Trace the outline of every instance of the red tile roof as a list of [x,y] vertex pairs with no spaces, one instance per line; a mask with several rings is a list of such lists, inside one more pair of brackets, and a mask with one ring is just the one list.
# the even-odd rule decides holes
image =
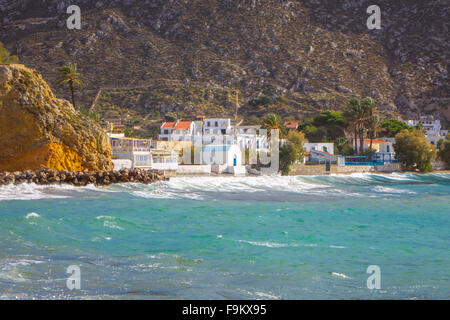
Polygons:
[[175,126],[175,122],[164,122],[162,126],[160,127],[163,128],[173,128]]
[[286,128],[293,129],[297,129],[298,125],[298,121],[286,121],[285,123],[284,121],[284,125]]
[[[373,139],[372,142],[375,143],[388,143],[388,141],[377,139]],[[364,142],[369,143],[370,143],[370,139],[364,139]]]
[[182,121],[178,122],[174,128],[174,130],[187,130],[189,129],[192,122],[190,121]]

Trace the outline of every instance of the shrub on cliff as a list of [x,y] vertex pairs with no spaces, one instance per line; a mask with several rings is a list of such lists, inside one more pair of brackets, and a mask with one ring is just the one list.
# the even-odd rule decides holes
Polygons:
[[10,64],[19,63],[19,59],[18,57],[14,55],[10,55],[10,54],[6,48],[4,48],[4,46],[2,42],[0,42],[0,64]]
[[435,148],[427,140],[423,131],[419,129],[414,129],[410,131],[405,129],[396,135],[395,138],[394,148],[396,153],[396,158],[406,170],[413,170],[417,169],[423,172],[428,172],[432,171],[431,161],[435,158],[437,153]]

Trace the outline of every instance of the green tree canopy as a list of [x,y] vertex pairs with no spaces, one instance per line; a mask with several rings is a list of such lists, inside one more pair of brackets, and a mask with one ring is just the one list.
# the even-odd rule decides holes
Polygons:
[[[313,118],[312,122],[312,126],[318,128],[315,134],[322,135],[320,138],[321,141],[333,141],[340,137],[344,136],[344,129],[347,124],[347,122],[342,112],[338,111],[329,110],[325,110],[320,113]],[[308,128],[311,134],[312,141],[317,139],[317,135],[314,135],[314,128]],[[307,134],[308,138],[310,138],[310,135]]]
[[396,155],[396,159],[401,163],[406,170],[413,170],[418,169],[423,172],[428,172],[432,171],[431,161],[436,157],[436,150],[433,145],[430,144],[426,138],[423,131],[415,129],[411,130],[403,130],[395,136],[395,140],[394,147]]
[[288,174],[290,170],[290,166],[297,161],[303,161],[304,156],[306,155],[306,151],[304,147],[306,140],[304,133],[296,130],[290,130],[287,135],[286,143],[280,148],[280,156],[279,160],[280,166],[280,171],[284,174]]
[[261,94],[256,98],[249,101],[249,105],[254,106],[254,107],[264,105],[262,106],[267,106],[273,103],[273,99],[267,95],[263,94]]
[[383,134],[388,137],[395,137],[395,135],[399,133],[403,130],[406,129],[411,130],[412,128],[405,123],[401,121],[394,119],[388,119],[390,120],[385,120],[381,122],[382,130]]
[[441,141],[440,142],[438,145],[439,149],[438,154],[440,159],[443,161],[450,167],[450,132],[448,135],[447,133],[446,139]]
[[2,42],[0,42],[0,64],[12,64],[19,63],[19,58],[15,55],[10,55],[9,51],[5,48]]
[[81,79],[82,75],[77,71],[77,64],[69,64],[58,69],[58,75],[56,81],[57,86],[62,86],[68,84],[72,97],[72,101],[74,108],[76,108],[75,103],[74,88],[76,87],[83,88],[84,85]]

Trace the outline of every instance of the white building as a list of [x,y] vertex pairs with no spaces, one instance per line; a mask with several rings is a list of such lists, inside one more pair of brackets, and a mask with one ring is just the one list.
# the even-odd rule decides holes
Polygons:
[[314,143],[306,142],[308,143],[304,143],[304,147],[306,151],[306,152],[310,153],[312,150],[332,154],[330,155],[334,155],[334,143],[330,143],[322,142]]
[[204,119],[203,124],[203,134],[206,135],[229,135],[232,133],[231,120],[229,119],[209,118],[211,119]]
[[257,152],[268,152],[269,146],[266,132],[261,130],[259,126],[235,126],[231,125],[231,119],[227,118],[223,119],[219,118],[208,118],[201,121],[188,121],[166,122],[161,125],[161,132],[159,135],[159,140],[166,141],[192,141],[195,146],[200,145],[238,145],[244,155],[246,148],[250,149],[252,156],[256,157]]
[[171,171],[176,171],[178,168],[178,154],[174,151],[162,150],[152,149],[151,151],[152,157],[151,168],[156,170]]
[[245,166],[242,165],[242,154],[239,146],[235,145],[214,145],[210,144],[212,145],[203,146],[201,153],[201,160],[203,165],[211,165],[211,171],[218,173],[230,173],[236,175],[245,175],[246,171]]
[[122,138],[111,137],[110,140],[113,153],[113,159],[127,159],[131,160],[132,168],[151,168],[151,153],[150,149],[151,145],[151,139],[140,139],[128,138],[120,137]]
[[408,126],[415,127],[421,124],[425,132],[426,137],[429,142],[435,146],[437,146],[438,141],[441,139],[445,139],[446,135],[448,134],[448,130],[442,129],[441,125],[440,120],[436,119],[432,116],[423,116],[416,120],[409,120],[406,122]]
[[159,140],[166,141],[192,141],[194,136],[198,133],[196,129],[196,123],[193,121],[178,121],[176,122],[164,122],[161,126],[161,132],[158,137]]
[[[154,169],[159,170],[176,170],[178,167],[178,156],[175,152],[171,151],[151,149],[151,140],[149,139],[119,138],[111,137],[110,140],[113,152],[113,163],[114,162],[118,167],[114,169],[120,169],[129,164],[130,168]],[[114,161],[114,160],[128,160],[131,162],[118,161]]]

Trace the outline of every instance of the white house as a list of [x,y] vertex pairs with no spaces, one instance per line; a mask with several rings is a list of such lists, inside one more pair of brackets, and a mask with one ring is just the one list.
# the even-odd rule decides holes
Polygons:
[[[113,162],[115,166],[115,169],[120,169],[125,167],[134,168],[165,170],[178,170],[178,156],[176,152],[172,151],[151,149],[151,139],[118,138],[111,137],[110,139],[113,152]],[[127,162],[123,161],[114,161],[117,160],[128,160]]]
[[131,164],[132,168],[151,168],[152,157],[151,156],[151,139],[138,139],[121,137],[121,138],[110,137],[110,140],[113,153],[113,159],[127,159],[131,160]]
[[[369,139],[363,139],[363,150],[366,150],[370,148],[370,144],[372,143],[372,149],[376,152],[372,154],[372,160],[376,162],[390,162],[395,161],[395,151],[393,146],[395,142],[395,138],[376,138],[371,140]],[[357,143],[358,149],[360,149],[360,142],[358,138]]]
[[196,126],[196,122],[192,121],[179,121],[175,122],[164,122],[161,126],[161,132],[158,138],[163,141],[193,141],[193,136],[197,133]]
[[334,155],[334,143],[330,143],[322,142],[314,143],[306,142],[308,143],[304,143],[304,147],[306,151],[306,152],[310,153],[312,150],[324,152],[324,153],[328,153]]
[[208,119],[204,119],[203,124],[203,134],[206,135],[228,135],[232,133],[231,121],[232,120],[228,119],[210,118]]
[[178,168],[178,156],[176,152],[174,151],[162,150],[152,149],[151,151],[152,155],[152,159],[151,168],[157,170],[172,171],[176,171]]
[[432,116],[423,116],[418,119],[414,120],[409,120],[406,122],[409,126],[414,127],[418,126],[420,124],[423,128],[425,132],[426,137],[429,143],[433,144],[435,147],[440,139],[445,139],[446,135],[448,134],[448,130],[442,129],[441,125],[440,120],[436,119]]
[[245,166],[242,166],[242,155],[239,146],[235,145],[215,145],[211,144],[202,147],[201,156],[201,160],[203,165],[211,165],[211,171],[218,173],[231,173],[236,175],[240,175],[245,174]]

